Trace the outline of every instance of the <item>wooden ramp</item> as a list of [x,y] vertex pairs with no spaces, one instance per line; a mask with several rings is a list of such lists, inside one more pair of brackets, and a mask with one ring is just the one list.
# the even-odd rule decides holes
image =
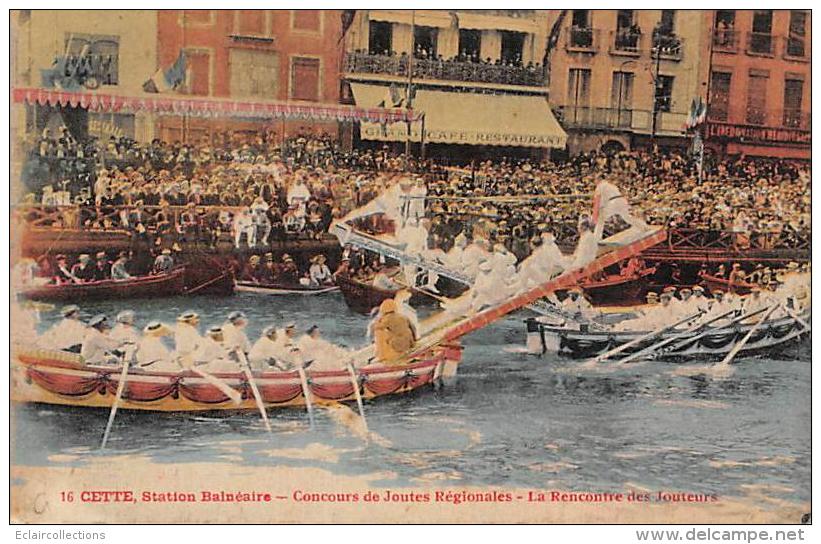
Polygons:
[[567,271],[560,275],[531,290],[516,296],[497,306],[483,311],[475,315],[459,318],[436,328],[421,338],[409,356],[411,358],[423,353],[439,343],[453,341],[465,335],[485,327],[512,312],[528,305],[558,290],[570,288],[586,278],[614,264],[638,254],[647,249],[666,240],[667,234],[666,229],[660,229],[647,232],[645,236],[626,245],[614,249],[601,255],[584,267]]

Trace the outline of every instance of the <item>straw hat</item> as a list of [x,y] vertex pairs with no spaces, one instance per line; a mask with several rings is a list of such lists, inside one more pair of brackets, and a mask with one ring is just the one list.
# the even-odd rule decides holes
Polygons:
[[177,322],[182,323],[187,323],[191,324],[199,321],[199,316],[196,312],[188,311],[181,314],[177,317]]
[[165,325],[157,321],[153,321],[147,325],[143,330],[144,336],[155,337],[160,337],[167,336],[171,334],[171,329]]
[[123,310],[117,314],[116,319],[118,323],[133,325],[135,320],[135,312],[131,310]]
[[60,313],[64,317],[69,317],[78,314],[80,309],[77,305],[67,305],[62,308]]

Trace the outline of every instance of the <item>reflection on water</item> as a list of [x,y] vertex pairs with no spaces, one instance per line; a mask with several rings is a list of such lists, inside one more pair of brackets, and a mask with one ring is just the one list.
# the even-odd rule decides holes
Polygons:
[[[530,357],[508,349],[525,341],[520,315],[466,337],[464,359],[455,385],[365,403],[370,440],[357,425],[356,407],[317,410],[317,428],[311,432],[304,410],[288,409],[272,412],[273,435],[269,437],[255,414],[174,414],[118,413],[107,454],[144,454],[157,463],[211,462],[260,466],[312,466],[352,475],[384,472],[398,478],[385,485],[426,483],[492,485],[611,491],[635,488],[737,495],[764,485],[769,493],[809,501],[810,449],[810,343],[781,352],[779,360],[761,359],[744,360],[728,380],[676,375],[672,364],[652,363],[602,375],[574,374],[572,360]],[[171,323],[179,312],[192,309],[203,315],[203,327],[221,322],[229,312],[240,308],[250,316],[250,337],[267,325],[294,321],[302,329],[317,323],[328,338],[353,347],[362,346],[368,318],[347,311],[338,293],[327,296],[278,298],[248,295],[220,298],[199,297],[129,302],[137,312],[140,325],[157,318]],[[13,426],[15,463],[28,465],[81,464],[96,455],[108,412],[45,406],[15,406]],[[103,311],[111,315],[127,306],[123,303],[103,302],[83,305],[87,315]],[[43,314],[44,327],[56,316]]]

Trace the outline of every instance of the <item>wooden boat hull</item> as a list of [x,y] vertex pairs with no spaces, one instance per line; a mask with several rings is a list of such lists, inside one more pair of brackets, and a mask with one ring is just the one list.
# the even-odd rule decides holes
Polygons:
[[273,296],[293,295],[302,296],[314,296],[339,291],[339,287],[335,285],[330,286],[312,287],[306,287],[298,285],[262,284],[251,282],[238,282],[234,285],[237,292],[258,294]]
[[633,304],[642,304],[648,289],[647,278],[656,272],[654,267],[644,270],[636,276],[624,277],[617,276],[608,278],[602,281],[596,281],[584,282],[580,284],[587,299],[595,306],[623,306]]
[[[13,356],[11,396],[13,403],[39,403],[92,408],[110,408],[115,398],[121,367],[92,367],[81,364],[78,356],[70,353],[41,350],[21,350]],[[241,394],[242,401],[237,405],[218,389],[190,371],[178,373],[147,372],[136,370],[129,374],[119,409],[156,412],[257,411],[255,400],[249,384],[242,372],[214,374]],[[364,399],[400,394],[435,385],[454,377],[461,358],[461,346],[454,344],[439,346],[401,366],[372,365],[357,370],[360,393]],[[254,378],[267,409],[305,406],[305,399],[299,375],[296,371],[257,373]],[[312,404],[329,404],[356,400],[354,384],[348,371],[307,371],[309,393]]]
[[[381,289],[375,287],[367,283],[345,276],[339,275],[336,280],[340,290],[348,307],[359,313],[365,314],[369,314],[373,308],[379,307],[384,300],[394,298],[399,289],[394,291]],[[415,306],[435,300],[418,290],[414,290],[410,303]]]
[[20,292],[27,299],[43,301],[70,301],[112,299],[167,297],[183,294],[185,290],[185,267],[180,267],[166,274],[146,276],[128,280],[105,280],[81,284],[74,284],[46,285],[26,289]]
[[[585,358],[594,357],[644,335],[649,331],[587,331],[543,324],[530,318],[527,322],[529,350],[534,353],[543,353],[550,352],[573,358]],[[666,350],[654,353],[658,357],[666,360],[689,359],[714,359],[724,357],[750,330],[753,324],[741,324],[729,328],[715,327],[711,332],[692,343],[679,349],[670,349],[675,345],[701,333],[701,330],[682,337],[668,345]],[[780,317],[761,325],[749,342],[741,349],[740,354],[748,354],[781,347],[788,342],[797,340],[808,333],[790,317]],[[625,356],[634,353],[666,338],[671,338],[680,333],[673,331],[624,350],[620,356]],[[803,317],[808,321],[810,312],[806,312]]]

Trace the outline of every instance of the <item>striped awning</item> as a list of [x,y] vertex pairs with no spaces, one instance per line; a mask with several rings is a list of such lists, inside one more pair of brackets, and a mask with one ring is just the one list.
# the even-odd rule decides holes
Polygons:
[[73,92],[52,89],[32,88],[15,88],[12,92],[12,102],[57,106],[80,107],[94,112],[117,113],[134,113],[145,112],[169,115],[185,115],[197,117],[260,118],[295,120],[340,121],[368,121],[378,123],[392,123],[417,119],[417,114],[403,109],[389,109],[378,107],[357,107],[338,104],[302,102],[249,101],[175,94],[159,94],[147,93],[129,96],[95,91]]
[[[427,90],[418,90],[413,103],[413,110],[418,115],[425,114],[425,141],[431,143],[547,148],[565,148],[567,135],[555,118],[545,97],[532,95],[495,95]],[[360,126],[361,139],[384,141],[407,141],[408,123],[376,123],[362,122]],[[357,106],[370,107],[390,102],[390,89],[385,86],[351,83]],[[410,141],[421,142],[422,123],[412,123]]]
[[441,28],[449,28],[454,25],[454,19],[448,11],[436,10],[368,10],[368,16],[369,20],[395,23],[400,24]]

